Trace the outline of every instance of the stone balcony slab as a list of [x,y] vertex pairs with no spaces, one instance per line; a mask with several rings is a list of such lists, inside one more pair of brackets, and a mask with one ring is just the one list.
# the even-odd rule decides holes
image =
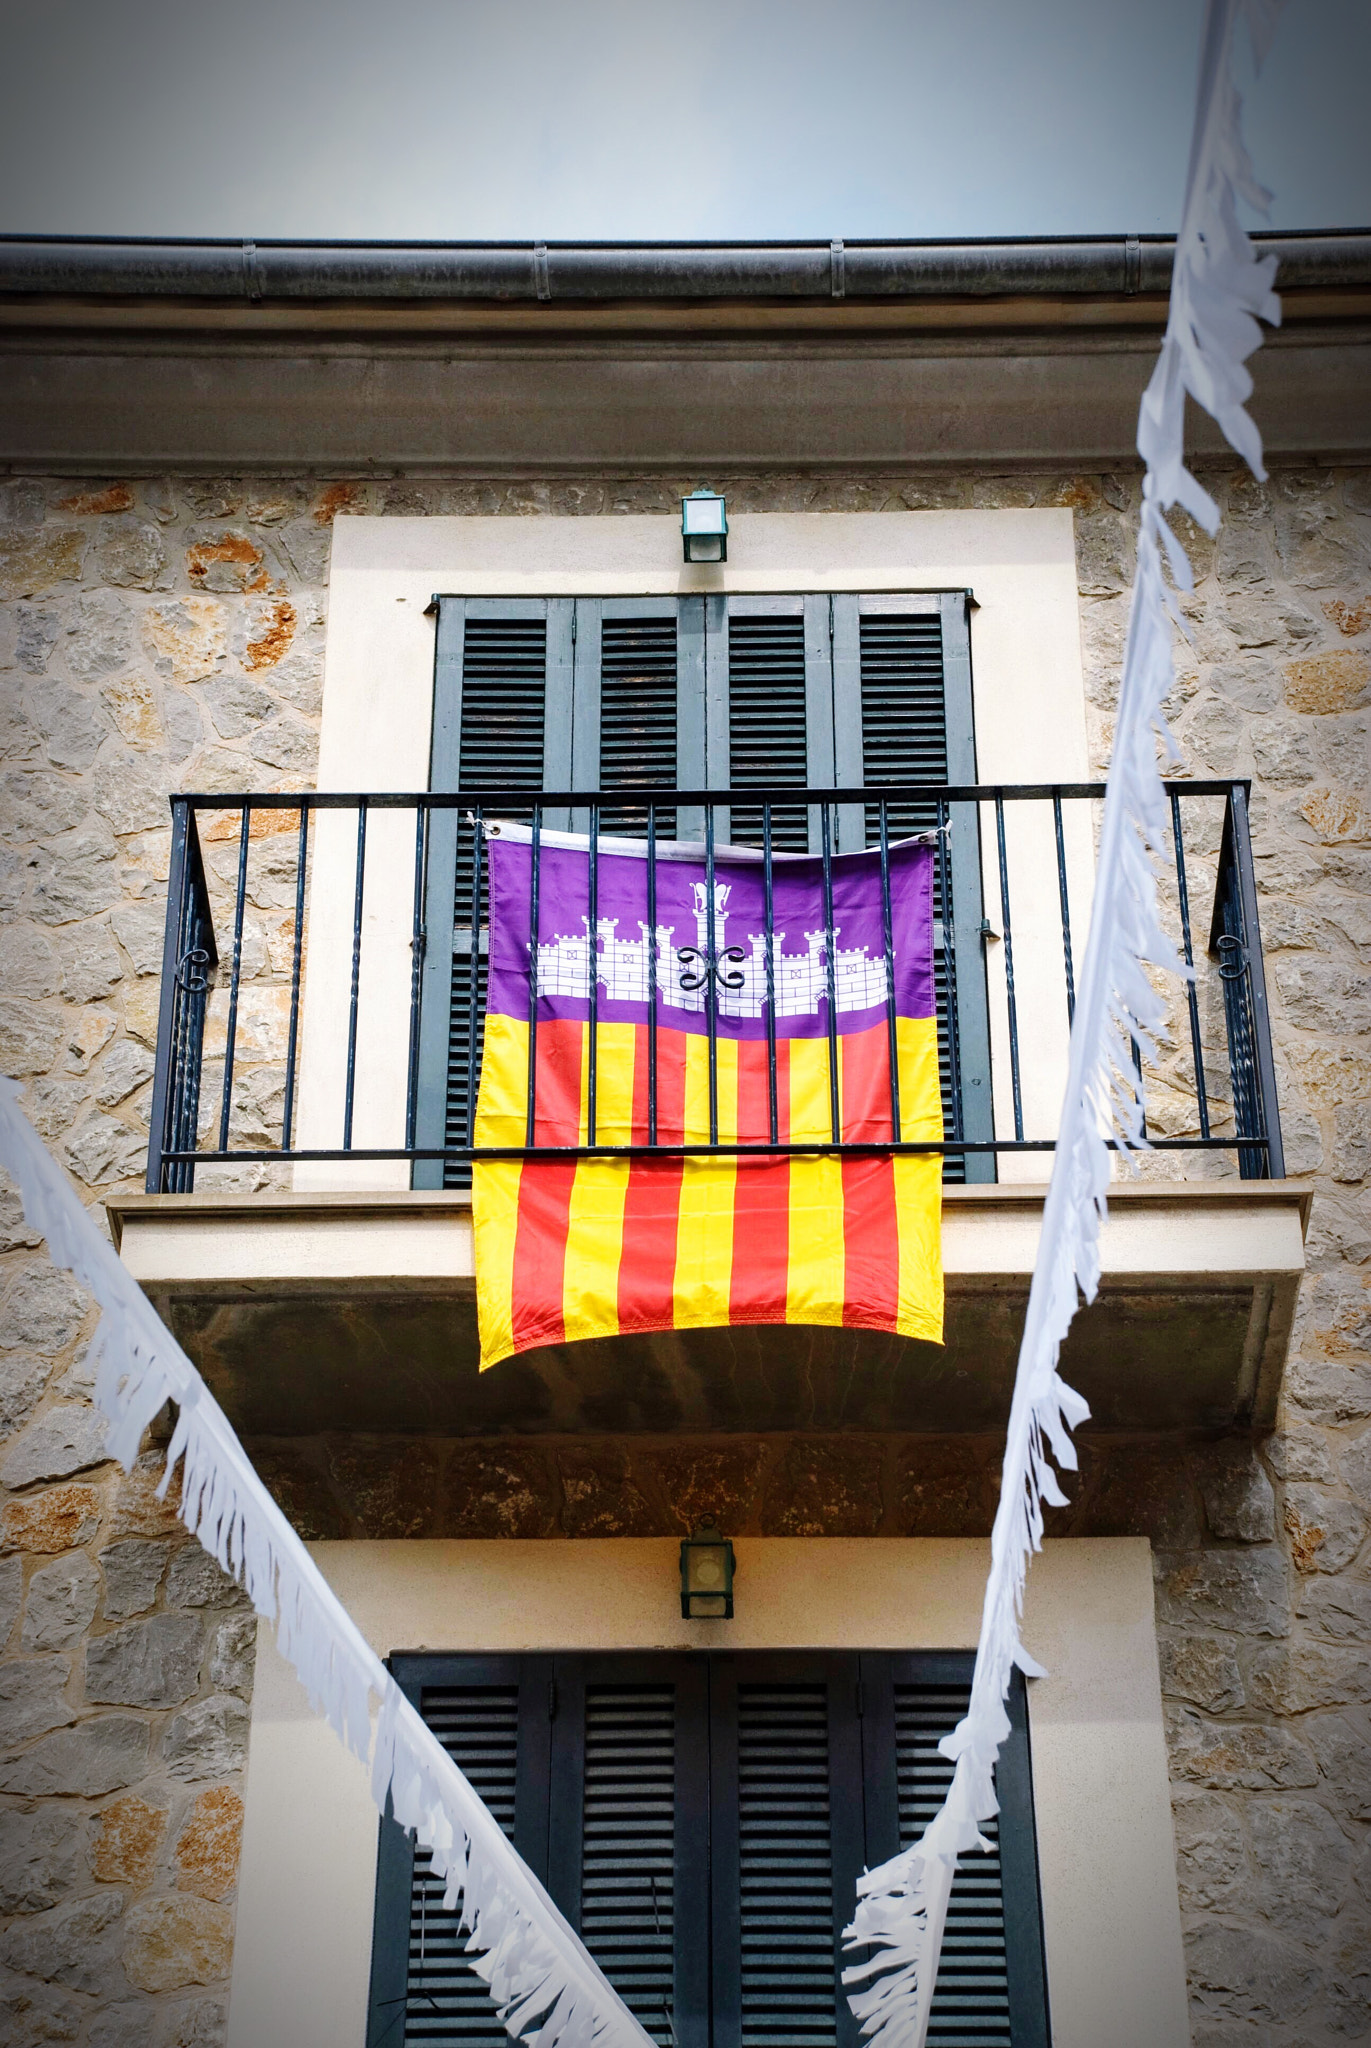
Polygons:
[[[1024,1184],[946,1190],[942,1232],[948,1304],[944,1348],[863,1331],[790,1326],[668,1333],[547,1348],[478,1372],[470,1200],[459,1193],[390,1193],[122,1196],[107,1205],[123,1259],[196,1362],[236,1426],[247,1436],[340,1432],[444,1434],[890,1429],[951,1433],[999,1427],[1006,1416],[1046,1189]],[[1301,1274],[1309,1191],[1287,1182],[1122,1185],[1112,1191],[1099,1298],[1075,1320],[1062,1365],[1102,1428],[1149,1433],[1272,1426]]]

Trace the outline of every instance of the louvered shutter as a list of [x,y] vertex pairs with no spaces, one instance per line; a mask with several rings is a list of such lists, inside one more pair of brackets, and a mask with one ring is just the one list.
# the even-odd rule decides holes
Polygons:
[[[443,1883],[430,1873],[430,1859],[389,1816],[381,1824],[367,2048],[508,2048],[508,2037],[485,1986],[465,1956],[466,1933],[456,1912],[443,1910]],[[546,1877],[549,1702],[551,1697],[551,1659],[412,1656],[391,1659],[394,1675],[535,1872]]]
[[[1007,1704],[1012,1731],[1001,1752],[995,1778],[1001,1813],[983,1828],[992,1850],[961,1858],[954,1884],[927,2039],[938,2048],[1046,2048],[1048,2033],[1025,1688],[1016,1672]],[[945,1796],[954,1767],[937,1749],[967,1711],[974,1658],[968,1653],[862,1653],[862,1717],[868,1861],[874,1866],[921,1837]]]

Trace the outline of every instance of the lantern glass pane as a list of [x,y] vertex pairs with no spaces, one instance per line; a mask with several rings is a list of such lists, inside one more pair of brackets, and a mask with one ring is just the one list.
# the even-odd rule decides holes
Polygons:
[[719,535],[724,529],[724,499],[717,497],[700,498],[688,497],[683,501],[684,515],[684,530],[690,535]]

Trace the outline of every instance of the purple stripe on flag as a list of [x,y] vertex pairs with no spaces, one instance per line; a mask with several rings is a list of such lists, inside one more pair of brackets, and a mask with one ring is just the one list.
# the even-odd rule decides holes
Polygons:
[[[776,1028],[779,1037],[826,1037],[828,1007],[822,862],[809,857],[776,862],[773,871]],[[715,859],[714,949],[722,986],[716,978],[718,1032],[723,1038],[754,1039],[766,1037],[765,907],[762,864]],[[538,946],[539,1017],[586,1021],[589,1016],[589,852],[544,842],[541,849]],[[646,1023],[651,979],[645,858],[602,851],[598,857],[598,910],[595,952],[599,1018],[603,1023]],[[707,1029],[703,983],[710,930],[704,861],[672,859],[657,863],[656,985],[659,1028],[701,1033]],[[868,1030],[885,1015],[887,996],[878,852],[839,855],[832,863],[838,1032]],[[488,842],[491,916],[488,1010],[521,1020],[528,1018],[531,847],[527,841],[493,835]],[[933,1017],[932,848],[908,842],[892,847],[889,858],[896,1013],[907,1018]]]

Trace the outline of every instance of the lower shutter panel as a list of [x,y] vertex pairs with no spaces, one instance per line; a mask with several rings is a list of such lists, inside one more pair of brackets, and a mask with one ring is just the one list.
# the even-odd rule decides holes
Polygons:
[[591,1953],[654,2041],[670,2045],[674,2040],[675,1686],[665,1685],[589,1686],[586,1693],[581,1888],[581,1933]]
[[[1009,2048],[1011,2033],[1007,1975],[1002,1872],[998,1850],[998,1823],[993,1819],[982,1825],[993,1850],[962,1857],[955,1877],[927,2039],[941,2048]],[[953,1765],[938,1752],[937,1743],[956,1726],[967,1710],[970,1692],[964,1687],[895,1685],[895,1722],[900,1844],[902,1848],[919,1838],[935,1815],[951,1782]]]
[[[465,1958],[466,1935],[455,1912],[443,1911],[443,1881],[430,1873],[428,1851],[415,1854],[410,1919],[408,1988],[402,2035],[398,2027],[390,2038],[431,2048],[508,2048],[509,2039],[484,1984]],[[519,1692],[512,1686],[425,1689],[422,1704],[424,1718],[511,1838],[514,1827]]]
[[823,1684],[743,1685],[738,1688],[738,1752],[742,2048],[833,2048],[837,2041],[827,1687]]

